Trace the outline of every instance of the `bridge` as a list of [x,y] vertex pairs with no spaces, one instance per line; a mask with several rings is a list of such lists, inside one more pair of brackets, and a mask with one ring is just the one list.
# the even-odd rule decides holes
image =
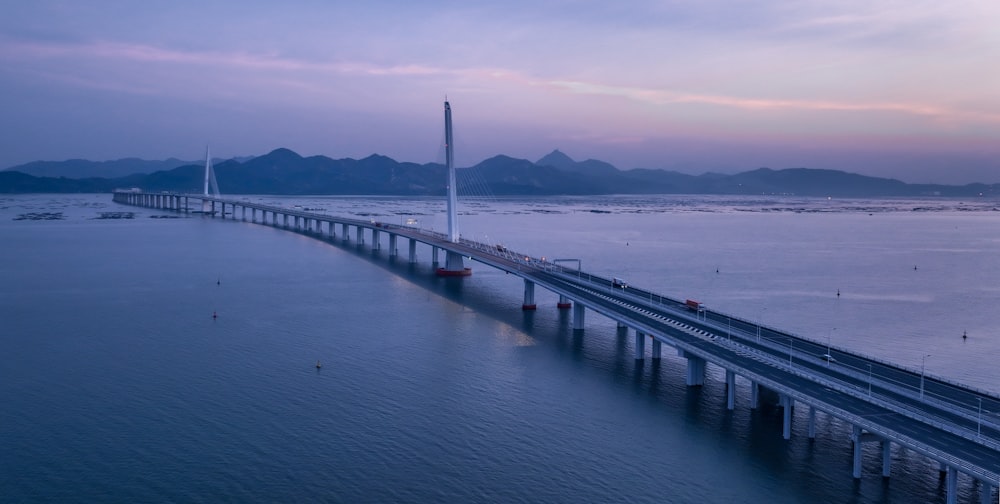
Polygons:
[[250,202],[208,193],[208,183],[204,194],[151,193],[135,189],[114,191],[113,199],[116,203],[249,222],[281,228],[329,241],[368,247],[381,251],[386,244],[390,258],[398,258],[400,241],[406,241],[408,262],[417,263],[417,247],[430,248],[431,262],[436,268],[441,250],[446,253],[447,265],[435,269],[441,276],[463,276],[472,272],[461,260],[466,259],[518,276],[523,282],[523,310],[536,310],[535,287],[541,287],[558,295],[557,309],[571,309],[573,331],[584,331],[587,311],[615,320],[621,330],[634,332],[635,360],[647,358],[646,343],[650,342],[649,358],[660,359],[665,344],[686,360],[686,385],[693,387],[704,385],[708,363],[725,371],[727,409],[736,409],[737,375],[750,385],[748,408],[758,408],[764,393],[776,394],[783,413],[783,439],[792,437],[793,407],[808,408],[806,436],[815,438],[817,410],[852,425],[853,478],[861,478],[863,447],[876,443],[881,451],[881,474],[887,478],[891,473],[890,448],[894,443],[937,462],[946,484],[946,502],[957,503],[960,473],[977,486],[982,503],[993,502],[1000,477],[1000,421],[994,412],[1000,411],[1000,395],[925,374],[923,367],[914,369],[842,349],[681,300],[585,272],[577,261],[539,258],[501,246],[461,238],[450,217],[448,234],[410,226],[327,215],[305,210]]

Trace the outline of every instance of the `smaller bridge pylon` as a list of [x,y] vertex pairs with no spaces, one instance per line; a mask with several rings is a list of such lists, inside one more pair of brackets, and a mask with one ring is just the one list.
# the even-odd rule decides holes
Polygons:
[[[206,155],[203,192],[203,196],[213,196],[217,197],[221,196],[211,158],[210,150],[209,146],[206,146]],[[206,199],[202,199],[202,213],[209,214],[214,214],[214,203]]]

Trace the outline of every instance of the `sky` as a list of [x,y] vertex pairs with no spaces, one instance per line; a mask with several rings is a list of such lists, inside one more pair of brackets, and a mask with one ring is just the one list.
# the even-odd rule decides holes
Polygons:
[[360,158],[376,153],[415,163],[443,161],[443,100],[449,99],[454,113],[456,165],[469,166],[499,153],[535,161],[556,148],[577,160],[601,159],[621,169],[651,168],[693,173],[733,173],[759,168],[828,168],[919,183],[1000,183],[1000,2],[993,0],[922,1],[846,0],[829,1],[517,0],[494,1],[184,0],[14,0],[5,4],[0,21],[0,169],[35,160],[202,158],[207,144],[215,157],[262,155],[281,146],[305,155]]

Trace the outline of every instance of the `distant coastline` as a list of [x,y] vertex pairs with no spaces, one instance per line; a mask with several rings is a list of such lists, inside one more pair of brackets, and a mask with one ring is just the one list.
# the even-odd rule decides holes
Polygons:
[[[647,194],[789,195],[831,197],[1000,197],[1000,184],[975,183],[962,185],[910,184],[894,179],[871,177],[837,170],[794,168],[777,170],[761,168],[731,175],[712,173],[692,175],[671,171],[647,169],[619,170],[608,163],[596,160],[576,161],[557,150],[534,162],[498,154],[472,167],[458,170],[459,191],[483,192],[494,195],[570,195]],[[263,156],[216,161],[215,168],[220,186],[225,194],[350,195],[396,195],[405,196],[444,195],[444,166],[436,163],[421,164],[396,161],[386,156],[372,155],[362,159],[334,159],[324,156],[303,157],[288,149],[277,149]],[[176,160],[154,161],[124,159],[107,162],[76,160],[57,162],[34,162],[0,171],[0,193],[98,193],[124,187],[137,187],[150,191],[200,192],[204,170],[200,163]]]

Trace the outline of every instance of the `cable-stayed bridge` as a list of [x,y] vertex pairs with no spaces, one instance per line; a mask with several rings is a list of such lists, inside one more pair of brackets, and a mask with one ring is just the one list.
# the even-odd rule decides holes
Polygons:
[[[440,233],[409,226],[335,216],[228,198],[219,195],[208,157],[204,194],[149,193],[136,189],[115,191],[113,198],[117,203],[256,223],[286,229],[325,240],[383,251],[386,246],[389,258],[399,258],[399,244],[405,244],[408,262],[417,263],[417,248],[430,249],[430,260],[439,276],[464,276],[471,273],[464,259],[498,269],[523,279],[523,310],[536,310],[535,290],[538,286],[559,295],[558,309],[571,309],[573,330],[584,331],[587,311],[616,320],[620,331],[634,332],[635,359],[660,359],[665,344],[686,360],[686,385],[694,387],[704,385],[709,365],[724,371],[728,409],[744,406],[736,404],[737,377],[750,388],[748,408],[757,408],[763,396],[775,396],[783,411],[783,437],[789,440],[793,433],[793,406],[809,409],[804,434],[815,438],[817,411],[852,425],[853,478],[861,478],[864,446],[877,445],[881,453],[881,475],[891,477],[891,445],[901,446],[937,462],[945,479],[947,503],[957,502],[959,483],[975,485],[982,503],[994,502],[1000,471],[1000,396],[924,373],[924,368],[914,369],[840,349],[735,316],[707,309],[695,302],[677,299],[582,271],[578,261],[539,258],[501,246],[462,238],[457,232],[454,199],[449,197],[449,233]],[[438,267],[440,252],[446,255],[445,265]],[[445,120],[450,133],[450,107]],[[455,190],[453,176],[448,190]]]

